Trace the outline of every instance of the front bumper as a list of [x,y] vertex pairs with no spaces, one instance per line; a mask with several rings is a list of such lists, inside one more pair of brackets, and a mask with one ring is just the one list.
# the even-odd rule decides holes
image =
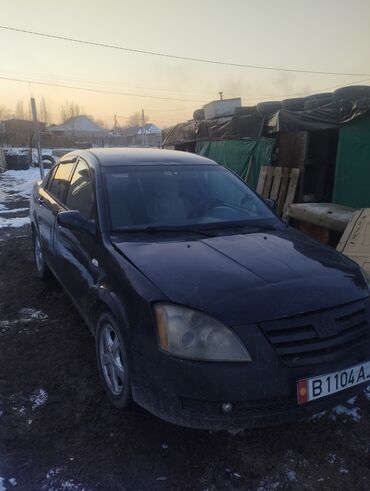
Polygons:
[[[314,367],[287,368],[277,360],[273,366],[262,363],[216,363],[188,361],[162,354],[156,363],[148,362],[147,358],[135,352],[134,361],[133,395],[136,402],[150,412],[164,420],[187,427],[216,430],[253,428],[306,420],[317,414],[349,399],[366,388],[366,383],[345,390],[327,397],[299,406],[297,400],[297,381],[303,378],[337,371],[370,360],[370,352],[367,346],[362,353],[355,353],[340,362],[329,363]],[[222,409],[223,403],[232,403],[232,410],[226,414]]]

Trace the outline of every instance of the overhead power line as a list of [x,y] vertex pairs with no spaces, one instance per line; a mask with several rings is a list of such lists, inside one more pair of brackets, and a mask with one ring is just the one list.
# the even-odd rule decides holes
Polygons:
[[134,93],[114,91],[106,90],[102,89],[94,88],[83,87],[58,83],[46,82],[28,79],[24,79],[2,76],[0,76],[0,79],[10,81],[19,82],[38,85],[72,89],[98,93],[117,95],[144,98],[174,101],[204,103],[204,100],[196,100],[175,98]]
[[36,36],[83,44],[86,45],[111,49],[134,53],[185,61],[202,63],[240,68],[274,71],[287,72],[311,74],[324,75],[330,75],[370,77],[370,73],[359,73],[337,72],[292,68],[256,65],[237,63],[225,61],[183,56],[173,54],[150,51],[103,43],[57,35],[33,31],[7,26],[0,25],[0,29],[20,33]]

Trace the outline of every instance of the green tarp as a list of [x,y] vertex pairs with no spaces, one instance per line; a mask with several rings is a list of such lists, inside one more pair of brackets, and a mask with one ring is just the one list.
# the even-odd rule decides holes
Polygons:
[[266,138],[248,138],[241,140],[227,140],[204,142],[198,142],[196,145],[196,153],[214,160],[237,173],[241,177],[245,180],[250,160],[252,157],[251,166],[247,182],[255,189],[257,185],[260,169],[262,165],[270,165],[272,153],[275,141],[274,139]]
[[333,201],[338,204],[349,206],[355,208],[365,208],[370,207],[370,115],[365,115],[341,127],[339,133],[339,137],[337,154]]

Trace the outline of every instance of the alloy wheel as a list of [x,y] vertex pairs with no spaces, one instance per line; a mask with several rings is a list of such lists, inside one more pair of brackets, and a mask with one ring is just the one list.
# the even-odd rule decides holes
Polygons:
[[124,389],[125,371],[120,340],[114,328],[110,324],[105,324],[102,329],[100,336],[99,346],[99,350],[101,365],[105,381],[110,391],[116,396],[120,395]]

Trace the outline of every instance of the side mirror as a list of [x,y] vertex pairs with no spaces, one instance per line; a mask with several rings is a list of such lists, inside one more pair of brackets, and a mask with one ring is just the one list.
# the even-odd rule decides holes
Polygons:
[[267,206],[273,211],[276,212],[277,210],[277,202],[275,200],[267,198],[264,198],[264,201]]
[[94,220],[89,220],[84,217],[79,211],[75,210],[67,211],[60,212],[57,216],[57,223],[58,225],[71,230],[79,231],[83,231],[93,235],[96,233],[96,224]]

